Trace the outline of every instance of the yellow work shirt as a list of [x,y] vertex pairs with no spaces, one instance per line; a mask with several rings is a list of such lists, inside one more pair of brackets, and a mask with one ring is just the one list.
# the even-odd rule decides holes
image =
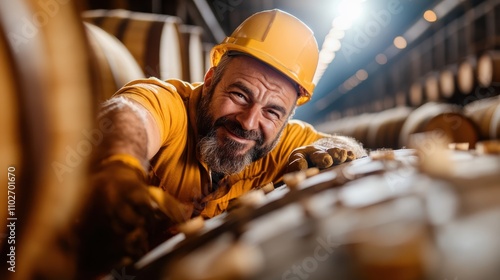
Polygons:
[[174,79],[164,81],[154,78],[131,81],[118,91],[116,95],[124,96],[137,102],[149,110],[159,127],[161,142],[160,151],[150,160],[149,183],[160,187],[182,203],[198,205],[204,205],[201,215],[206,218],[211,218],[225,211],[230,200],[270,182],[276,183],[281,181],[290,154],[294,148],[307,145],[327,135],[316,131],[311,125],[298,120],[291,120],[287,125],[277,146],[266,156],[251,164],[238,174],[227,176],[223,180],[229,184],[230,190],[222,196],[201,203],[212,191],[210,171],[207,166],[200,161],[199,152],[197,148],[197,128],[196,124],[197,108],[202,93],[203,83],[192,84]]

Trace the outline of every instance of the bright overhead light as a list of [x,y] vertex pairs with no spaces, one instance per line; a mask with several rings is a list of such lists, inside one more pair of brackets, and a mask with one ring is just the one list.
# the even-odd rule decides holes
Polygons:
[[435,22],[437,20],[437,16],[435,12],[432,10],[426,10],[424,13],[423,17],[426,21],[431,22]]
[[320,63],[330,64],[329,63],[335,58],[335,54],[333,52],[327,51],[323,49],[323,50],[320,51],[319,55],[319,59]]
[[339,40],[344,38],[345,34],[345,32],[344,30],[340,30],[338,29],[332,28],[329,32],[326,37],[328,38],[337,39]]
[[361,16],[363,12],[362,0],[342,0],[339,4],[337,8],[338,13],[342,16],[353,21]]
[[386,64],[388,60],[386,55],[382,54],[378,54],[375,58],[376,62],[381,65]]
[[324,42],[323,43],[322,48],[329,51],[334,52],[338,51],[340,49],[341,45],[340,41],[337,39],[331,39],[331,37],[326,37]]
[[397,36],[397,38],[396,36],[393,42],[396,47],[396,48],[401,49],[402,49],[406,48],[407,44],[407,42],[405,38],[401,36]]
[[361,3],[367,0],[341,0],[337,8],[337,15],[332,22],[332,26],[323,43],[322,48],[319,54],[318,68],[313,79],[315,82],[319,81],[329,64],[334,60],[337,51],[339,51],[341,47],[341,41],[345,34],[345,30],[350,29],[354,20],[361,16],[363,11]]
[[351,91],[349,90],[353,89],[353,87],[349,81],[348,79],[347,81],[346,81],[342,84],[344,89],[348,91]]
[[349,18],[344,16],[339,16],[333,19],[335,20],[332,21],[332,25],[335,29],[342,30],[347,30],[351,28],[352,24],[352,19]]
[[366,0],[342,0],[337,7],[337,12],[338,16],[333,19],[332,26],[341,30],[346,30],[351,28],[353,22],[360,17],[363,13],[363,7],[362,3]]
[[363,81],[367,79],[368,78],[368,74],[366,70],[362,69],[361,69],[357,71],[355,75],[357,79],[360,79],[358,80]]

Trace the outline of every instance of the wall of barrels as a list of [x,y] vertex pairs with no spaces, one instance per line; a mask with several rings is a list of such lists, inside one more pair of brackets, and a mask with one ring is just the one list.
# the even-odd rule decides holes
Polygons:
[[432,128],[444,132],[454,142],[467,140],[473,148],[476,141],[491,139],[498,139],[500,135],[500,99],[497,97],[500,91],[500,1],[495,0],[487,1],[465,1],[437,22],[404,50],[380,67],[358,86],[344,94],[328,110],[327,116],[318,126],[322,131],[351,135],[364,143],[369,149],[406,147],[409,133],[424,132]]
[[[102,72],[100,76],[114,77],[115,87],[110,82],[107,96],[113,93],[126,82],[134,78],[153,77],[164,79],[176,78],[192,82],[202,82],[205,71],[209,68],[206,58],[209,54],[202,39],[203,32],[202,27],[184,24],[178,16],[138,12],[121,9],[114,9],[110,10],[100,9],[97,10],[88,10],[82,13],[82,18],[87,24],[91,36],[91,40],[95,42],[96,53],[100,53],[101,57],[96,57],[96,63],[101,64]],[[99,42],[99,38],[104,41],[103,37],[108,37],[105,42]],[[124,50],[130,54],[124,54]],[[97,29],[102,29],[101,33]],[[96,33],[100,33],[96,38]]]
[[3,174],[0,179],[3,188],[0,195],[1,237],[0,247],[2,257],[0,273],[0,279],[75,279],[75,238],[71,233],[76,214],[82,206],[88,190],[86,168],[95,130],[93,124],[96,100],[99,90],[92,78],[85,32],[76,6],[70,1],[56,1],[50,2],[30,0],[0,1],[0,82],[2,86],[0,108],[0,122],[3,134],[0,138],[0,164]]

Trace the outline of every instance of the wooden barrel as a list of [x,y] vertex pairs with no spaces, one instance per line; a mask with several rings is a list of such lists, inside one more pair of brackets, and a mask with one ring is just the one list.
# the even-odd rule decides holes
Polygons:
[[412,83],[409,90],[409,97],[410,105],[416,107],[417,107],[423,104],[425,100],[425,88],[422,81],[420,80],[419,80]]
[[443,98],[440,91],[439,84],[439,74],[436,70],[426,75],[424,83],[426,101],[436,102],[437,101],[442,101]]
[[100,24],[106,16],[106,15],[109,11],[110,10],[102,9],[90,9],[92,10],[87,10],[83,12],[82,13],[82,19],[86,22],[99,26]]
[[181,19],[175,16],[135,12],[117,9],[118,10],[95,10],[87,11],[82,14],[83,19],[98,26],[116,37],[124,44],[134,57],[147,77],[152,76],[162,79],[175,78],[183,79],[183,67],[188,67],[182,63],[182,37],[179,31],[179,26],[181,23]]
[[397,107],[401,107],[408,106],[409,104],[407,92],[406,90],[399,90],[395,95],[395,104]]
[[125,46],[116,38],[95,25],[88,23],[84,23],[85,29],[90,48],[90,53],[94,67],[93,75],[97,82],[96,85],[101,87],[101,96],[98,97],[98,101],[101,102],[109,98],[119,89],[131,80],[146,77],[137,62]]
[[371,108],[370,112],[379,112],[384,110],[384,100],[379,97],[378,98],[374,100],[371,104]]
[[474,148],[476,143],[479,138],[477,130],[475,124],[472,120],[461,113],[455,112],[446,112],[438,115],[428,120],[428,121],[423,128],[423,132],[432,131],[441,131],[450,139],[451,143],[469,143],[470,147]]
[[351,133],[348,129],[348,122],[349,118],[337,118],[339,119],[329,120],[328,121],[315,125],[316,129],[322,132],[332,134],[337,134],[348,135]]
[[361,142],[366,144],[367,137],[366,137],[369,124],[372,118],[372,114],[365,113],[360,115],[353,116],[340,118],[341,119],[332,120],[316,125],[316,129],[325,133],[333,134],[337,134],[352,137]]
[[8,192],[12,188],[8,181],[9,177],[8,172],[21,169],[22,152],[22,142],[20,125],[22,125],[19,118],[20,114],[19,95],[19,85],[16,81],[15,74],[10,55],[10,51],[6,37],[0,35],[0,84],[2,84],[2,102],[0,102],[0,126],[2,127],[3,135],[0,139],[0,166],[6,175],[0,177],[0,182],[6,189],[0,193],[0,198],[4,206],[0,208],[1,227],[6,228],[6,223],[8,216]]
[[351,131],[352,131],[350,135],[351,136],[362,143],[367,143],[368,139],[367,136],[370,125],[373,115],[373,113],[366,113],[357,116],[352,120],[354,120],[351,124]]
[[396,101],[393,95],[386,94],[383,98],[382,103],[383,101],[383,106],[384,110],[390,109],[395,107],[396,104],[395,103]]
[[491,97],[472,102],[468,104],[464,107],[464,112],[466,116],[467,116],[475,122],[479,132],[480,137],[482,140],[495,139],[500,139],[500,97]]
[[317,130],[324,132],[324,133],[335,134],[339,134],[343,135],[350,136],[353,134],[353,127],[354,121],[357,117],[344,117],[342,118],[338,118],[324,122],[315,126]]
[[366,147],[372,149],[388,148],[395,149],[400,148],[399,139],[400,131],[407,117],[413,110],[409,107],[398,107],[386,110],[373,115],[366,132]]
[[451,65],[439,72],[439,90],[441,94],[445,100],[451,100],[453,96],[455,96],[458,92],[457,70],[458,70],[456,65]]
[[200,26],[180,25],[179,30],[183,39],[182,55],[183,65],[183,79],[187,81],[194,82],[202,82],[204,78],[205,71],[204,60],[205,59],[203,50],[202,35],[203,30]]
[[500,82],[500,51],[490,50],[482,54],[479,59],[477,65],[477,76],[479,85],[483,87],[498,86]]
[[478,140],[478,135],[477,130],[473,121],[463,114],[461,107],[457,105],[433,102],[428,102],[411,112],[401,129],[399,137],[399,143],[401,146],[405,146],[409,145],[409,139],[412,134],[416,133],[432,131],[439,131],[452,142],[468,142],[472,148]]
[[467,95],[472,93],[477,85],[477,60],[475,56],[468,56],[459,64],[457,73],[458,87],[459,90],[462,94]]
[[[15,179],[15,187],[11,189],[15,206],[9,216],[18,219],[7,221],[15,224],[15,244],[2,243],[2,255],[7,256],[15,245],[15,273],[7,270],[7,262],[3,261],[0,279],[75,279],[75,237],[71,234],[76,212],[82,207],[88,186],[86,172],[88,153],[92,148],[85,138],[85,133],[92,131],[93,95],[96,91],[92,87],[88,51],[83,27],[75,5],[72,1],[60,4],[55,0],[49,11],[36,0],[21,0],[12,2],[0,1],[0,74],[2,82],[2,121],[11,123],[2,127],[6,135],[1,137],[2,164],[7,163],[11,168],[3,166],[5,174],[0,180],[8,179],[7,170],[11,173],[10,177]],[[2,222],[4,230],[8,229],[5,218]],[[7,40],[13,36],[24,41]],[[7,198],[2,204],[7,208]],[[5,183],[5,194],[9,186]]]

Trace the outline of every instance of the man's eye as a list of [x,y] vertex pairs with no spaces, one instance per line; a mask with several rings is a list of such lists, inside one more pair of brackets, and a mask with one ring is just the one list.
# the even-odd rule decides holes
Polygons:
[[233,95],[239,98],[245,99],[244,98],[246,97],[244,95],[238,92],[232,92]]
[[280,119],[281,117],[279,113],[273,110],[270,110],[267,112],[275,118]]
[[239,92],[230,92],[231,99],[232,97],[234,101],[243,102],[247,101],[246,100],[246,96],[243,94]]

